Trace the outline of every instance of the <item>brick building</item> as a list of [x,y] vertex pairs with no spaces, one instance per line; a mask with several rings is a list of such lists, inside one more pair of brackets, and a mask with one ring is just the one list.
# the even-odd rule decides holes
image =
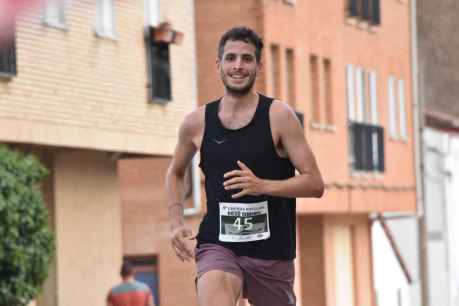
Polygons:
[[[167,209],[163,180],[176,140],[178,124],[186,112],[221,95],[222,87],[216,71],[215,62],[218,39],[229,27],[243,24],[254,28],[265,40],[264,72],[257,82],[258,90],[288,102],[303,115],[306,136],[316,155],[326,183],[324,199],[298,199],[298,250],[296,287],[300,305],[376,305],[373,284],[370,214],[376,212],[412,212],[416,210],[411,96],[410,9],[408,0],[326,0],[319,2],[307,0],[214,0],[180,1],[176,0],[114,1],[75,1],[65,10],[50,5],[45,12],[24,14],[17,22],[15,45],[1,46],[0,67],[4,75],[0,84],[0,140],[21,149],[36,152],[53,172],[44,187],[57,239],[56,261],[38,305],[100,305],[108,288],[117,280],[117,270],[122,257],[131,258],[138,266],[138,277],[153,284],[161,306],[196,305],[193,264],[180,264],[170,248]],[[197,167],[191,167],[187,222],[196,227],[203,213]],[[185,33],[182,44],[153,43],[151,25],[156,27],[167,20],[174,30]],[[115,3],[113,14],[101,13],[108,3]]]
[[[42,295],[35,301],[38,306],[103,305],[108,288],[119,281],[118,271],[122,258],[130,249],[123,244],[122,208],[120,199],[117,163],[119,159],[143,156],[163,167],[167,161],[159,157],[172,155],[180,119],[197,104],[193,2],[174,1],[140,1],[84,0],[78,1],[45,1],[45,7],[25,12],[17,17],[14,35],[0,45],[0,141],[14,148],[35,153],[52,172],[43,187],[50,214],[50,223],[56,234],[56,256]],[[139,266],[139,275],[154,283],[154,261],[135,261]]]

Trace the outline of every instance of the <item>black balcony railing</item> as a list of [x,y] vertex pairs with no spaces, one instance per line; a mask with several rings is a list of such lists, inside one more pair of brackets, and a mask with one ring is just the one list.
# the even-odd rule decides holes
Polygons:
[[368,21],[370,24],[377,25],[381,23],[380,12],[380,0],[348,0],[347,11],[349,16],[358,18],[362,20]]
[[350,126],[350,132],[352,149],[353,169],[361,171],[376,171],[383,172],[385,169],[384,146],[384,129],[380,126],[363,123],[352,122]]
[[170,61],[169,42],[155,41],[153,34],[156,28],[150,27],[148,31],[147,40],[147,50],[149,57],[149,61],[150,65],[149,69],[150,89],[150,99],[156,101],[161,101],[163,102],[170,101],[172,96],[171,90]]
[[16,44],[14,34],[11,38],[0,42],[0,74],[9,76],[13,76],[17,74],[16,63]]

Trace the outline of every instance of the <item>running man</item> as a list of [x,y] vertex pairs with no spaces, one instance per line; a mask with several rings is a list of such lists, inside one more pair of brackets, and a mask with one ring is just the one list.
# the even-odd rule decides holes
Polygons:
[[[225,88],[223,97],[197,109],[186,116],[180,128],[178,142],[166,178],[166,188],[168,194],[173,248],[181,261],[197,260],[197,293],[199,306],[235,306],[241,294],[254,306],[275,306],[296,305],[296,299],[293,291],[295,247],[295,197],[321,197],[324,189],[322,178],[299,121],[295,113],[287,103],[272,99],[256,92],[253,88],[256,79],[262,68],[261,56],[263,43],[257,34],[247,27],[236,27],[222,35],[218,48],[217,69]],[[193,156],[199,150],[201,159],[200,166],[205,176],[205,187],[207,199],[207,212],[202,221],[198,232],[196,250],[193,243],[195,233],[183,223],[183,188],[185,172]],[[300,173],[296,176],[295,169]]]

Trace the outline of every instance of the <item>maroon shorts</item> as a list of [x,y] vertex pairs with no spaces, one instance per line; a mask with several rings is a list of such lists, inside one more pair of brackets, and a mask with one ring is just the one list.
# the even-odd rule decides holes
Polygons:
[[196,251],[197,273],[198,278],[207,272],[213,270],[218,270],[234,274],[243,280],[243,297],[247,299],[253,306],[285,306],[296,305],[296,299],[293,288],[294,282],[294,265],[293,260],[267,260],[235,255],[232,251],[224,247],[214,244],[201,244]]

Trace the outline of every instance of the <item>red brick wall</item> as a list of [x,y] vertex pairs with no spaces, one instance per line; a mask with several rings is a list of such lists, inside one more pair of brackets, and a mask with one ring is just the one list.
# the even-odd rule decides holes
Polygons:
[[312,306],[322,306],[326,305],[325,268],[324,229],[323,231],[323,217],[319,215],[311,215],[307,216],[302,216],[298,218],[298,224],[299,250],[300,248],[299,261],[300,266],[296,269],[300,269],[301,277],[301,295],[303,298],[303,305]]
[[[157,158],[134,159],[120,160],[118,168],[120,183],[120,191],[122,202],[123,255],[157,255],[159,260],[159,285],[161,306],[191,305],[197,305],[194,284],[195,270],[194,263],[183,263],[177,259],[171,247],[168,213],[168,203],[164,186],[164,180],[167,168],[170,161],[170,157],[155,157]],[[201,217],[186,218],[187,223],[196,230]]]

